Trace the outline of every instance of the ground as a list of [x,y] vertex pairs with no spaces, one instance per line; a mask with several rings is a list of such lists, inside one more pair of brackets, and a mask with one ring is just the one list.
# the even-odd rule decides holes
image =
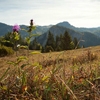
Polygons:
[[[2,84],[6,85],[9,83],[8,80],[12,80],[13,76],[15,78],[13,79],[14,81],[17,76],[19,77],[23,77],[23,72],[27,73],[27,77],[32,77],[35,80],[31,80],[30,82],[29,78],[27,80],[24,85],[21,83],[24,87],[27,85],[27,91],[29,96],[32,95],[32,100],[99,100],[100,96],[100,50],[100,46],[96,46],[94,47],[82,48],[80,49],[63,51],[59,52],[40,53],[37,51],[28,51],[23,49],[17,52],[17,56],[16,57],[16,53],[13,55],[2,57],[0,59],[0,75],[1,79],[0,80]],[[15,86],[14,88],[16,88],[16,92],[9,88],[9,90],[10,90],[14,91],[8,96],[14,98],[16,97],[18,99],[23,98],[25,97],[21,96],[24,95],[27,100],[31,99],[25,94],[22,93],[26,91],[24,90],[20,93],[17,87]],[[33,93],[33,90],[31,89],[33,85],[34,86],[36,89]],[[51,86],[51,90],[46,90],[50,88],[46,88],[50,85]],[[3,93],[1,90],[3,90],[3,88],[1,88],[0,93],[3,95]],[[7,95],[8,92],[5,90],[4,94]],[[19,66],[21,68],[19,72],[17,70],[19,70]],[[12,82],[11,84],[18,84],[13,82]],[[7,98],[8,97],[4,97],[0,96],[3,98]],[[21,94],[23,94],[22,95],[20,96],[17,95]],[[15,96],[10,95],[12,94],[14,94]],[[45,90],[47,93],[45,95]],[[19,87],[22,89],[22,86]],[[38,88],[40,89],[38,91],[37,87]],[[7,89],[8,90],[8,87],[6,87]],[[62,93],[60,92],[61,90],[62,92]],[[37,93],[37,94],[35,93],[36,91]],[[59,96],[58,97],[58,98],[55,97]],[[11,78],[10,76],[11,74]]]

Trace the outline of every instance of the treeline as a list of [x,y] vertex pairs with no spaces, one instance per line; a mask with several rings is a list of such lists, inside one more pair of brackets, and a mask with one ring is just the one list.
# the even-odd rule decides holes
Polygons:
[[[71,49],[79,48],[78,42],[77,38],[74,38],[72,41],[72,39],[68,32],[66,30],[65,32],[62,36],[62,33],[59,37],[58,34],[55,38],[54,34],[53,34],[49,31],[47,40],[45,45],[44,46],[37,42],[37,38],[35,37],[33,41],[30,42],[29,49],[32,50],[41,50],[42,53],[46,52],[55,51],[72,50]],[[0,44],[10,47],[13,47],[13,42],[14,42],[11,37],[12,32],[11,34],[10,32],[8,33],[4,36],[0,38]],[[20,37],[18,41],[17,40],[17,44],[18,44],[22,45],[27,46],[27,44],[26,40],[21,37],[21,34]]]
[[66,30],[65,32],[62,36],[62,33],[59,37],[58,34],[55,38],[54,35],[49,31],[47,40],[45,45],[43,46],[38,43],[36,38],[32,41],[30,45],[30,49],[35,50],[41,50],[41,52],[45,52],[56,51],[71,50],[77,48],[79,48],[78,42],[77,38],[74,38],[72,41],[72,39],[68,32]]

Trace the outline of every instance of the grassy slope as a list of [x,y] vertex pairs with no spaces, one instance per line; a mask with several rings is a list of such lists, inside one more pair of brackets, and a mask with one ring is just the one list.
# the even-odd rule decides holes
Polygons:
[[[68,100],[99,100],[100,91],[97,89],[100,89],[96,86],[99,86],[100,84],[100,79],[95,79],[99,77],[100,77],[100,53],[100,46],[96,46],[94,47],[84,48],[82,49],[72,50],[60,52],[55,52],[39,54],[32,54],[28,56],[29,60],[27,61],[23,61],[17,66],[21,66],[24,63],[31,63],[31,65],[29,65],[25,66],[24,70],[28,73],[28,75],[34,79],[31,83],[29,79],[27,82],[28,90],[27,90],[29,94],[27,95],[23,94],[23,92],[21,96],[17,96],[18,92],[18,90],[16,95],[15,93],[17,92],[13,91],[12,94],[15,94],[18,99],[24,98],[22,95],[26,96],[26,97],[28,100],[34,98],[33,100],[67,100],[65,96],[68,95],[66,96],[70,95]],[[2,75],[9,66],[10,68],[10,70],[9,71],[2,81],[3,82],[1,83],[6,82],[7,85],[9,83],[5,81],[7,80],[5,79],[9,79],[9,75],[16,74],[12,72],[13,69],[13,72],[15,67],[12,65],[8,65],[7,62],[9,61],[13,61],[15,62],[17,57],[14,55],[6,57],[5,57],[0,58],[0,76],[2,76]],[[51,90],[44,96],[46,89],[43,88],[45,84],[47,87],[49,83],[52,84],[52,90]],[[38,86],[39,90],[35,90],[37,91],[37,94],[34,93],[31,89],[33,85],[32,82],[34,83],[34,87],[37,87],[36,83]],[[27,51],[23,50],[17,55],[26,55]],[[49,78],[44,80],[44,82],[42,82],[44,77],[49,77]],[[38,77],[37,81],[34,81],[36,77],[35,76],[36,76]],[[37,66],[41,67],[42,64],[42,69],[37,68]],[[41,87],[40,84],[43,86],[41,91]],[[30,95],[32,95],[32,98],[29,98]],[[94,80],[98,81],[97,82],[96,84]],[[14,98],[14,96],[11,97]],[[13,84],[15,83],[10,83]],[[70,91],[72,90],[73,92]],[[59,92],[62,91],[61,93]],[[7,95],[9,94],[4,94]],[[62,86],[61,84],[62,82]]]

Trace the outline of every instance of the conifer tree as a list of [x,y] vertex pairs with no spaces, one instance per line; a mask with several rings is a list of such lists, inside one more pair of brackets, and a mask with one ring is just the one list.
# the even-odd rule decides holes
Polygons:
[[35,50],[40,50],[41,45],[37,42],[36,37],[30,45],[30,49]]
[[70,50],[71,48],[70,43],[71,45],[72,40],[71,37],[67,31],[66,30],[63,36],[61,41],[62,41],[63,50]]
[[45,47],[47,46],[51,46],[55,51],[55,44],[54,35],[49,31],[48,37],[47,40]]
[[73,48],[77,48],[75,49],[79,48],[79,46],[77,38],[75,37],[73,40],[75,47]]
[[62,50],[61,45],[61,41],[60,36],[57,35],[56,38],[56,51],[61,51]]

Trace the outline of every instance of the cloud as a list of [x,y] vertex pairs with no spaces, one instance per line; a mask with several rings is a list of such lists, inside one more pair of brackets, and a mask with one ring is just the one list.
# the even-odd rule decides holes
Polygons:
[[92,0],[90,1],[96,2],[100,2],[100,0]]
[[[64,3],[63,2],[59,0],[58,1],[54,0],[14,0],[16,1],[12,0],[8,0],[4,1],[0,1],[0,8],[7,9],[5,10],[12,9],[34,9],[32,8],[38,9],[40,9],[43,8],[41,9],[49,7],[61,6],[59,5]],[[6,6],[7,7],[4,6],[5,4]]]
[[[99,25],[100,9],[100,2],[91,2],[94,1],[100,1],[98,0],[65,0],[14,0],[1,0],[0,3],[0,21],[10,24],[13,24],[17,23],[22,24],[29,24],[29,20],[32,18],[33,18],[36,24],[42,25],[55,24],[61,21],[70,21],[68,22],[75,24],[73,25],[82,26],[84,24],[85,27],[85,24],[88,20],[88,23],[90,23],[94,22],[95,24]],[[89,24],[91,25],[93,24]]]

